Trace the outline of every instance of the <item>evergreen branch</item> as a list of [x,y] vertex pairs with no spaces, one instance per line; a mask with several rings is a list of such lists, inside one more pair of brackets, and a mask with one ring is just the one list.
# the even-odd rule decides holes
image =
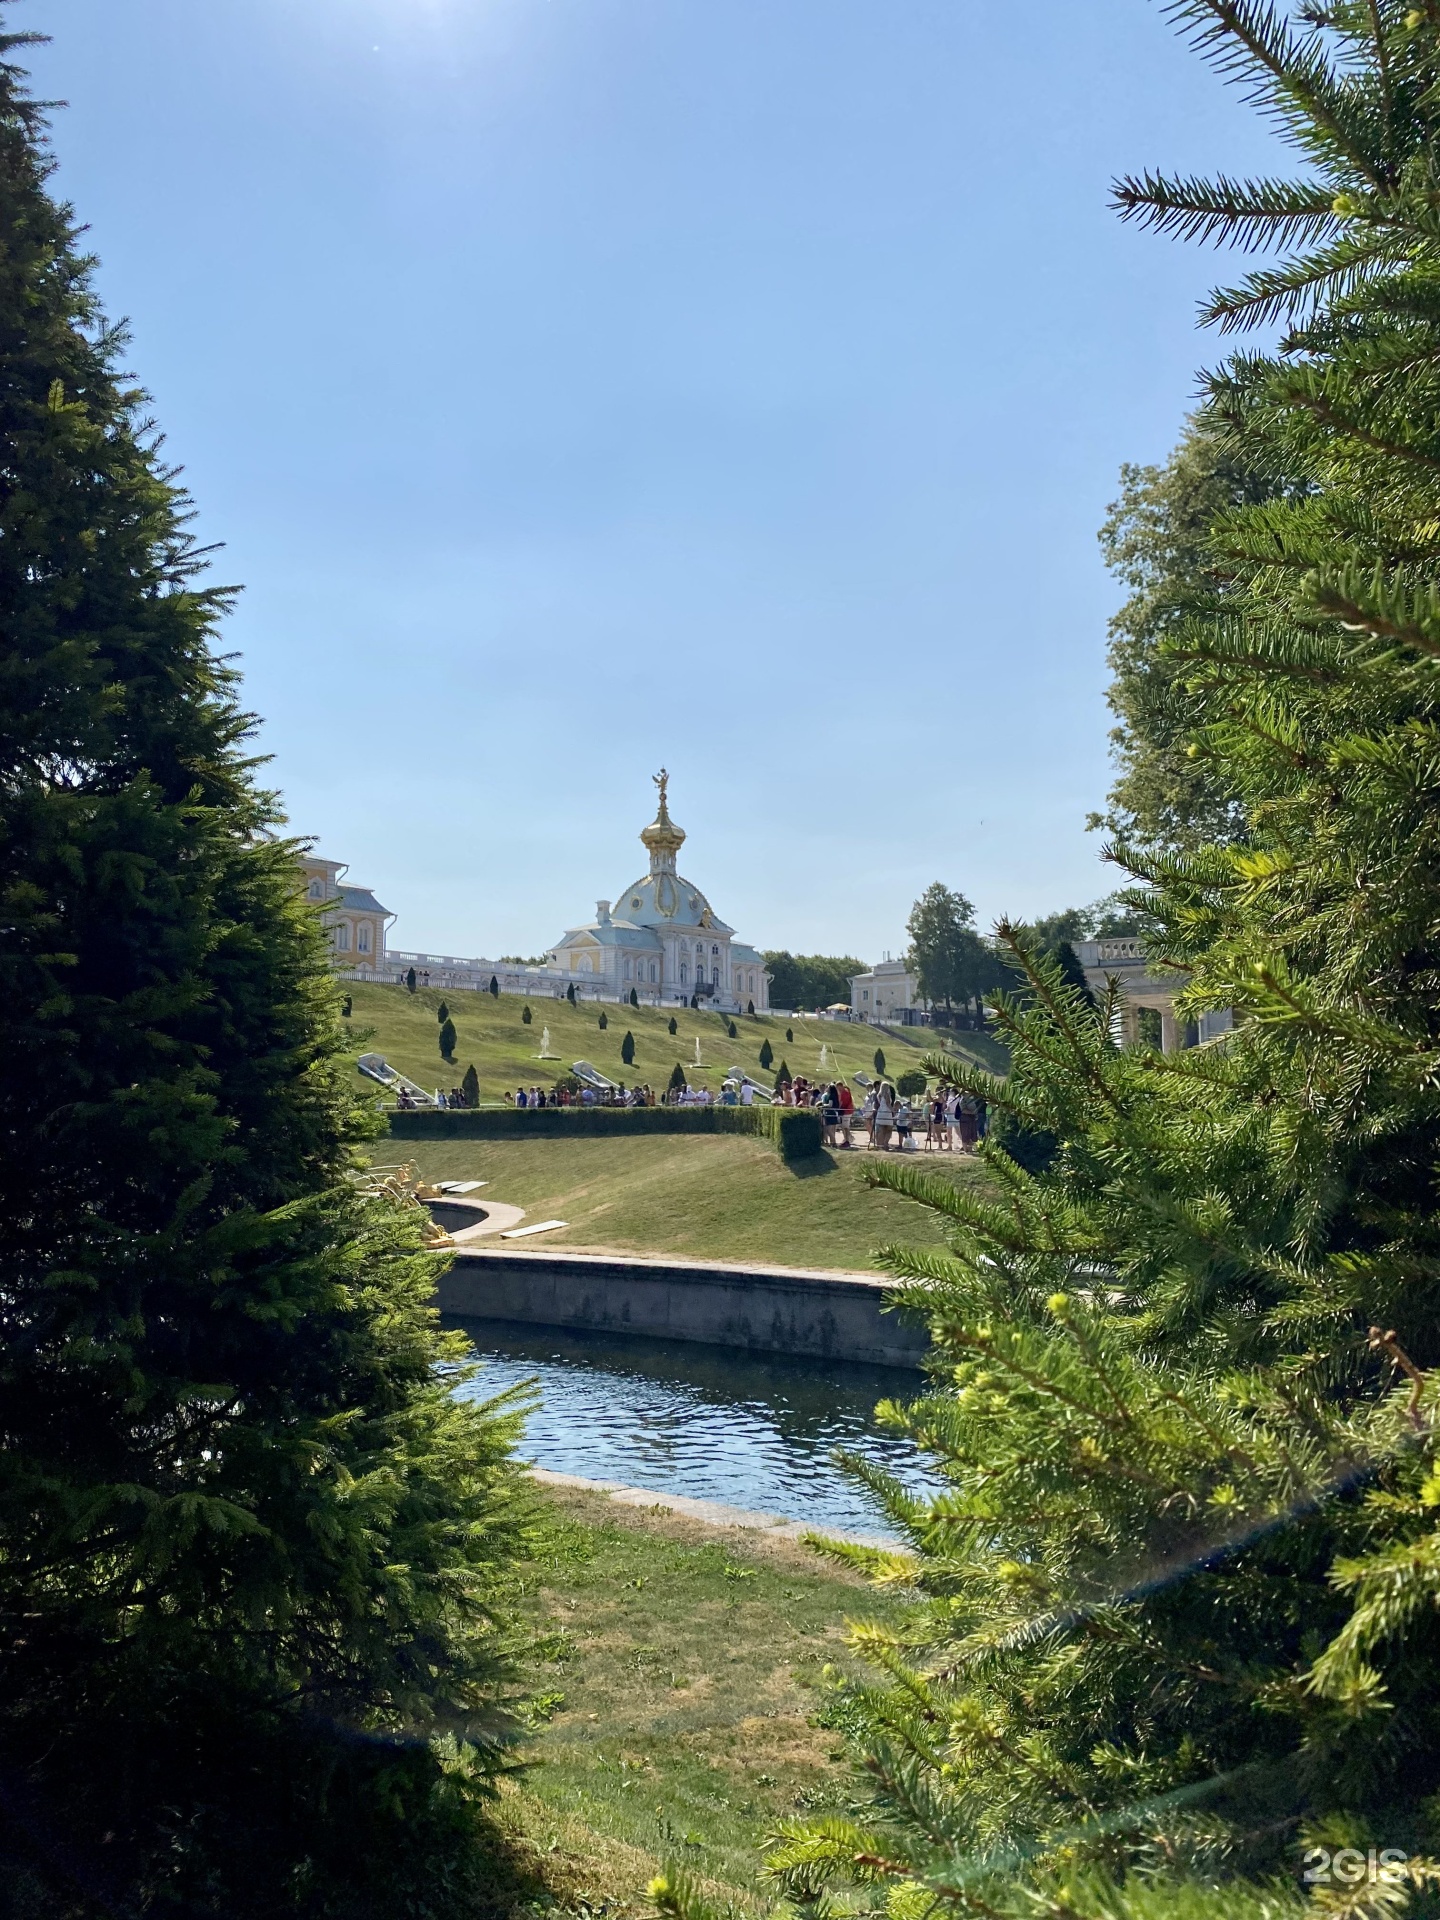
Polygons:
[[1396,241],[1383,231],[1362,242],[1350,229],[1330,246],[1285,264],[1252,272],[1234,288],[1213,290],[1199,311],[1202,325],[1219,324],[1223,333],[1290,320],[1327,298],[1333,300],[1348,293],[1381,266],[1399,257]]
[[1181,22],[1201,54],[1228,81],[1248,72],[1264,78],[1248,97],[1253,101],[1268,101],[1267,116],[1279,119],[1292,139],[1331,160],[1345,159],[1381,192],[1391,184],[1382,153],[1375,151],[1368,136],[1373,130],[1359,123],[1343,88],[1321,55],[1296,39],[1274,7],[1261,0],[1169,0],[1164,10],[1169,18]]
[[1426,588],[1411,589],[1385,579],[1378,568],[1367,576],[1353,564],[1328,580],[1322,576],[1312,582],[1308,598],[1315,610],[1340,620],[1349,630],[1399,642],[1433,658],[1440,658],[1440,587],[1433,582]]
[[1243,251],[1256,251],[1266,246],[1309,244],[1339,229],[1332,188],[1321,184],[1259,179],[1235,181],[1223,175],[1210,182],[1193,178],[1175,180],[1149,173],[1114,182],[1112,204],[1122,219],[1135,219],[1148,230],[1189,241],[1233,245]]

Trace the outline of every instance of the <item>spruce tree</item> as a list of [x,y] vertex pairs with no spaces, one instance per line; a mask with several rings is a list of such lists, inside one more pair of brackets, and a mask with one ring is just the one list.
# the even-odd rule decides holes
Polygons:
[[342,997],[340,1009],[341,1017],[348,1019],[352,1017],[353,1003],[351,995],[347,994]]
[[636,989],[632,987],[629,994],[629,1004],[634,1008],[638,1008],[638,993]]
[[[488,990],[492,997],[498,999],[500,992],[499,982],[497,977],[492,975]],[[413,982],[413,970],[412,968],[411,977]]]
[[428,1305],[441,1262],[423,1251],[420,1214],[366,1196],[355,1180],[368,1124],[350,1086],[326,944],[272,799],[253,785],[246,718],[214,640],[228,594],[205,582],[182,495],[159,461],[143,398],[123,372],[125,341],[100,315],[70,213],[48,196],[43,124],[13,58],[26,36],[0,35],[0,661],[0,1514],[0,1874],[17,1911],[251,1916],[455,1912],[484,1890],[476,1817],[505,1732],[506,1637],[498,1577],[523,1510],[506,1421],[457,1397],[458,1357]]
[[636,1051],[633,1033],[627,1030],[621,1045],[621,1055],[622,1063],[628,1067],[633,1065]]
[[457,1033],[453,1021],[447,1018],[439,1028],[438,1043],[442,1058],[448,1062],[452,1060],[457,1038]]
[[468,1065],[462,1080],[462,1091],[465,1107],[471,1109],[478,1108],[480,1099],[478,1075],[473,1064]]
[[576,1005],[576,990],[573,982],[568,984],[565,997],[571,1006]]
[[[1239,354],[1210,379],[1206,405],[1245,469],[1282,475],[1278,497],[1226,507],[1209,531],[1226,594],[1201,593],[1171,622],[1161,653],[1197,692],[1194,753],[1214,762],[1213,792],[1235,800],[1224,838],[1174,853],[1120,846],[1153,960],[1189,972],[1180,1015],[1234,1008],[1233,1034],[1171,1057],[1116,1046],[1110,1003],[1092,1006],[1056,960],[1003,933],[1029,987],[997,1002],[1014,1069],[1004,1082],[939,1055],[927,1064],[1056,1142],[1051,1162],[1034,1174],[988,1143],[989,1193],[973,1194],[907,1166],[880,1165],[873,1178],[948,1217],[950,1251],[889,1252],[906,1304],[933,1328],[932,1391],[886,1419],[927,1449],[946,1487],[934,1500],[860,1466],[913,1555],[849,1551],[883,1580],[917,1580],[925,1604],[901,1626],[858,1630],[874,1682],[838,1684],[832,1710],[863,1766],[868,1803],[856,1818],[790,1826],[771,1863],[788,1893],[815,1911],[839,1883],[892,1911],[1081,1920],[1433,1912],[1440,1839],[1440,1074],[1440,688],[1440,543],[1433,498],[1440,457],[1440,254],[1432,188],[1440,136],[1440,10],[1340,1],[1288,21],[1261,0],[1178,0],[1172,10],[1226,74],[1242,78],[1306,160],[1301,181],[1137,179],[1119,188],[1120,206],[1165,231],[1283,249],[1207,307],[1221,327],[1287,322],[1276,352]],[[1301,1872],[1336,1868],[1308,1903]],[[1390,1849],[1394,1883],[1366,1873]]]
[[608,1014],[602,1009],[598,1017],[598,1027],[602,1032],[608,1028]]
[[523,1006],[521,1016],[522,1024],[529,1026],[532,1022],[533,1017],[531,1008],[528,1003]]
[[728,1037],[732,1039],[738,1038],[738,1030],[733,1021],[728,1019],[726,1023]]
[[671,1016],[668,1023],[668,1030],[671,1036],[676,1036],[678,1029],[677,1022],[674,1016]]
[[882,1077],[886,1070],[886,1059],[883,1049],[877,1048],[873,1056],[873,1066],[875,1074]]
[[776,1074],[774,1084],[774,1090],[778,1092],[792,1083],[792,1076],[783,1056]]
[[405,984],[408,992],[414,995],[417,990],[417,977],[415,968],[411,966],[407,971],[405,977]]
[[758,1062],[762,1070],[768,1070],[773,1063],[774,1054],[767,1036],[762,1042],[758,1057]]
[[448,1006],[444,1000],[442,999],[437,1008],[437,1023],[443,1026],[450,1016]]
[[688,1083],[684,1068],[677,1062],[673,1067],[668,1083],[669,1089],[672,1093],[684,1089]]
[[752,999],[747,1002],[747,1016],[754,1017],[755,1013],[755,1007]]

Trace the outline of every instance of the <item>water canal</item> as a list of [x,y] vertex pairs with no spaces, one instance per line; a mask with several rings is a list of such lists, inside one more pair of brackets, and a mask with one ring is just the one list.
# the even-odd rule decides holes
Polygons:
[[914,1447],[877,1429],[872,1411],[881,1398],[914,1398],[924,1377],[911,1370],[766,1355],[691,1343],[556,1330],[507,1322],[450,1318],[470,1338],[481,1369],[471,1391],[483,1397],[526,1379],[536,1382],[542,1403],[528,1421],[521,1457],[544,1469],[727,1503],[846,1531],[882,1535],[892,1532],[872,1497],[833,1462],[837,1446],[864,1456],[919,1490],[932,1485]]

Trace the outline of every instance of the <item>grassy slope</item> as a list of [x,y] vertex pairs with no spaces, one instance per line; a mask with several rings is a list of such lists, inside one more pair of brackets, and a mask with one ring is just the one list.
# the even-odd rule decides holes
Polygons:
[[[947,1037],[924,1029],[897,1029],[894,1034],[843,1022],[737,1016],[738,1039],[731,1041],[719,1015],[676,1008],[677,1035],[668,1034],[669,1010],[606,1006],[607,1029],[598,1028],[599,1008],[552,1000],[532,1001],[533,1025],[523,1025],[521,998],[472,993],[409,992],[394,985],[346,985],[353,998],[352,1028],[358,1054],[365,1029],[373,1030],[365,1045],[424,1087],[457,1085],[466,1065],[476,1065],[483,1100],[498,1100],[506,1088],[549,1082],[583,1057],[613,1079],[664,1086],[676,1061],[684,1066],[693,1084],[718,1088],[724,1072],[737,1063],[761,1079],[758,1053],[767,1038],[778,1064],[784,1058],[793,1073],[817,1077],[821,1044],[828,1046],[830,1072],[873,1071],[873,1056],[878,1044],[892,1074],[918,1064],[924,1051]],[[951,1037],[958,1055],[1004,1071],[1004,1049],[991,1036],[959,1033]],[[446,1066],[439,1055],[436,1010],[444,1000],[458,1031],[455,1067]],[[624,1067],[619,1052],[627,1028],[634,1033],[638,1052],[633,1068]],[[556,1062],[538,1061],[542,1029],[549,1024]],[[694,1067],[694,1042],[701,1040],[703,1069]]]
[[[532,1220],[564,1219],[569,1229],[544,1236],[544,1245],[674,1253],[683,1256],[850,1269],[869,1267],[872,1250],[891,1239],[927,1247],[941,1244],[940,1217],[893,1193],[868,1189],[863,1180],[866,1152],[836,1153],[787,1167],[769,1143],[741,1136],[647,1136],[621,1140],[400,1142],[382,1146],[382,1157],[413,1159],[430,1179],[486,1178],[488,1197],[524,1206]],[[978,1163],[953,1156],[909,1155],[958,1180],[974,1180],[982,1174]]]
[[536,1768],[502,1800],[502,1819],[522,1846],[530,1849],[565,1906],[643,1914],[646,1880],[667,1862],[682,1862],[725,1900],[758,1907],[759,1840],[778,1820],[807,1810],[842,1809],[854,1788],[835,1735],[813,1724],[816,1684],[824,1663],[849,1663],[842,1636],[846,1616],[874,1618],[897,1605],[798,1546],[742,1532],[708,1529],[674,1515],[621,1508],[593,1495],[547,1492],[551,1515],[533,1560],[519,1574],[532,1621],[560,1638],[560,1655],[536,1689],[554,1712],[532,1750]]

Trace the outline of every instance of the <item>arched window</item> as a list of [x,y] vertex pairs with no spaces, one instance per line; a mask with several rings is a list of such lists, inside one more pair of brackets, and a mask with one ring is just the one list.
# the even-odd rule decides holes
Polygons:
[[363,953],[369,953],[371,949],[371,928],[369,922],[363,922],[358,926],[357,937],[357,950]]
[[680,980],[682,985],[688,984],[688,967],[686,962],[682,961],[680,964]]
[[651,984],[656,983],[657,977],[657,973],[656,964],[652,961],[649,966],[649,980]]
[[712,945],[711,952],[713,956],[718,956],[720,951],[718,945]]
[[624,978],[629,981],[632,977],[632,961],[628,956],[624,963]]
[[313,900],[320,900],[324,898],[324,883],[321,878],[317,877],[311,880],[309,887],[309,897]]
[[349,951],[351,944],[351,931],[349,923],[342,921],[337,924],[335,931],[335,944],[338,951]]

